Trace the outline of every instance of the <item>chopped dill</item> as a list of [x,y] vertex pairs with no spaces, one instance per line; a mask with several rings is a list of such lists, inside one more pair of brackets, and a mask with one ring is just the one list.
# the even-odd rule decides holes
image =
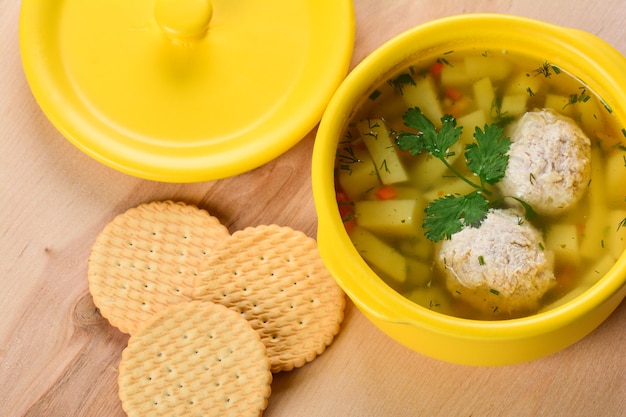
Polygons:
[[508,112],[501,112],[501,106],[502,98],[496,98],[492,101],[490,110],[493,114],[495,111],[494,123],[499,126],[503,128],[510,123],[515,120],[515,117],[508,114]]
[[411,85],[415,86],[416,82],[410,74],[406,73],[402,73],[395,78],[388,80],[387,83],[393,87],[400,95],[403,95],[403,89],[405,85]]
[[447,59],[443,58],[439,58],[437,61],[442,63],[451,67],[453,67],[453,66]]
[[343,148],[342,151],[338,152],[336,156],[339,161],[344,164],[348,164],[357,163],[361,161],[355,154],[353,148],[350,146]]
[[539,67],[532,72],[534,72],[536,76],[542,75],[546,78],[551,78],[552,74],[557,75],[561,73],[561,71],[559,67],[555,65],[550,64],[548,61],[544,61],[544,63]]
[[371,124],[371,119],[368,119],[368,128],[369,128],[368,132],[365,132],[361,134],[366,135],[372,137],[377,140],[378,138],[378,133],[372,130],[380,126],[377,122],[373,124]]
[[551,75],[550,70],[550,65],[546,60],[542,65],[533,71],[534,72],[536,76],[541,75],[542,75],[546,78],[550,78]]
[[603,100],[600,100],[603,106],[607,111],[607,112],[611,114],[613,111],[611,107]]
[[[448,66],[453,67],[453,66],[446,58],[442,57],[436,59],[436,61],[443,64]],[[451,50],[450,51],[444,52],[443,55],[449,55],[453,53],[455,51]]]
[[563,107],[563,109],[570,105],[578,103],[582,103],[586,102],[591,99],[591,97],[587,92],[585,87],[579,87],[580,90],[583,90],[579,93],[575,93],[571,94],[568,101]]
[[373,91],[368,97],[370,100],[374,101],[382,95],[380,94],[382,94],[380,90],[377,89]]
[[378,168],[383,171],[389,173],[390,171],[387,165],[387,162],[385,158],[382,162],[380,167]]

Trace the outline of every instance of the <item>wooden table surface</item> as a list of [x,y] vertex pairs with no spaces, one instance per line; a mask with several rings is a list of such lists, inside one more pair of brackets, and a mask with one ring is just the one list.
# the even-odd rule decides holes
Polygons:
[[[315,238],[317,222],[310,185],[310,161],[314,140],[314,131],[281,157],[251,172],[224,180],[192,184],[167,184],[138,179],[110,169],[81,153],[53,128],[34,101],[24,77],[18,47],[19,0],[0,0],[0,295],[0,415],[5,417],[26,416],[125,416],[117,396],[117,367],[128,337],[109,325],[95,310],[86,284],[87,258],[97,233],[116,215],[137,204],[158,199],[182,200],[206,208],[233,231],[254,225],[274,223],[299,229]],[[458,366],[434,360],[404,348],[379,331],[349,302],[341,332],[326,353],[300,369],[275,375],[266,417],[287,416],[592,416],[615,417],[626,415],[626,302],[622,304],[595,332],[562,352],[534,362],[514,366],[487,368]],[[595,33],[626,55],[625,0],[588,1],[422,0],[355,0],[357,31],[353,65],[394,35],[417,24],[448,15],[478,11],[518,14]]]

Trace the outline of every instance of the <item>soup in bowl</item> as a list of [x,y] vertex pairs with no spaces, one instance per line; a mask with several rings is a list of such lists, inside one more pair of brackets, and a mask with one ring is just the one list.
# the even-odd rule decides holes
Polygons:
[[319,220],[318,239],[321,254],[329,270],[358,308],[378,327],[398,341],[419,352],[446,361],[476,365],[502,365],[535,359],[565,348],[593,330],[617,307],[626,294],[626,192],[621,184],[626,183],[626,59],[606,43],[590,34],[520,17],[484,14],[449,17],[420,26],[396,37],[370,55],[351,72],[332,99],[319,126],[313,157],[313,191]]

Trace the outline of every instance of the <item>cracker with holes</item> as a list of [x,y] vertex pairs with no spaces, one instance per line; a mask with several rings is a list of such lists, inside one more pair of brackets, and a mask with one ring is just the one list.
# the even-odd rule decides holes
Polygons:
[[248,322],[237,313],[219,304],[200,301],[192,301],[170,306],[158,314],[129,339],[128,345],[123,352],[119,367],[118,386],[122,407],[129,417],[162,416],[185,417],[189,416],[222,417],[260,416],[267,405],[271,390],[272,375],[266,349],[257,332],[253,330]]
[[200,265],[230,234],[226,227],[206,211],[195,206],[173,201],[158,201],[139,205],[119,215],[100,232],[92,248],[88,263],[88,275],[89,289],[102,315],[123,332],[133,334],[155,314],[167,306],[191,299],[192,286]]
[[220,303],[238,312],[250,322],[253,328],[259,332],[268,352],[271,362],[272,372],[287,371],[311,361],[331,344],[340,327],[343,317],[345,302],[344,294],[324,266],[317,250],[317,242],[303,233],[290,228],[273,225],[263,225],[234,232],[207,260],[207,268],[196,277],[192,298]]

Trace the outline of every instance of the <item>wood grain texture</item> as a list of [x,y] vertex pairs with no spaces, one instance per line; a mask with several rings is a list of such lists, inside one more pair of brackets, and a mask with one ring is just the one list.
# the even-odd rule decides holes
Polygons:
[[[78,151],[52,127],[34,101],[22,72],[18,44],[19,0],[0,0],[0,257],[0,415],[9,417],[124,416],[117,394],[117,364],[128,339],[99,316],[88,293],[86,276],[88,252],[99,230],[116,215],[139,203],[159,199],[181,200],[201,206],[219,218],[232,232],[247,226],[273,223],[293,227],[315,238],[317,223],[310,186],[310,161],[315,131],[281,157],[251,172],[224,180],[193,184],[167,184],[137,179],[109,169]],[[560,353],[527,364],[493,368],[478,368],[453,365],[430,359],[400,346],[372,326],[352,304],[348,305],[342,331],[332,346],[316,360],[295,371],[275,375],[266,417],[295,416],[617,416],[626,415],[626,306],[623,302],[611,317],[589,336]],[[623,0],[587,1],[387,0],[354,0],[358,31],[352,65],[393,36],[415,25],[446,15],[481,11],[518,14],[585,30],[600,36],[626,55],[626,32],[623,27],[626,5]]]

